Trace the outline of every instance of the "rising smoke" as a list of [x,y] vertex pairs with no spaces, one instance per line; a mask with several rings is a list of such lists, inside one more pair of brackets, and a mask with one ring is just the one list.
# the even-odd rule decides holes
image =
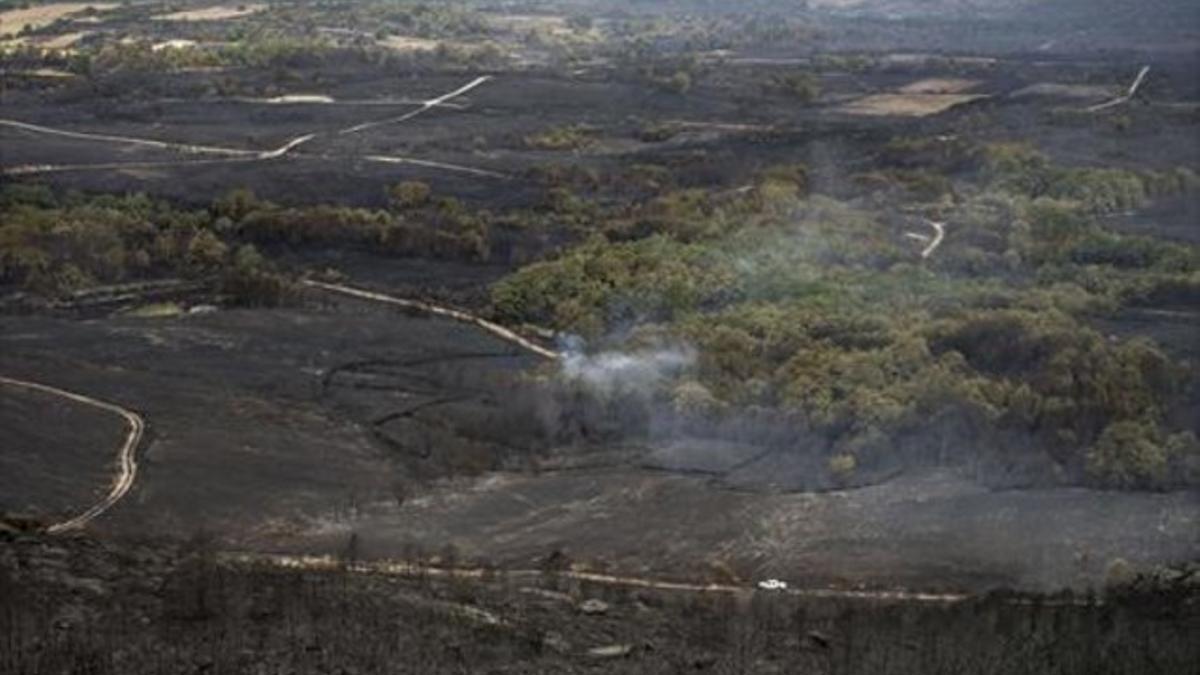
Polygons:
[[581,339],[572,337],[563,341],[561,374],[564,380],[584,386],[591,393],[604,397],[616,395],[651,395],[659,383],[693,366],[697,357],[696,350],[688,345],[658,345],[629,350],[586,353]]

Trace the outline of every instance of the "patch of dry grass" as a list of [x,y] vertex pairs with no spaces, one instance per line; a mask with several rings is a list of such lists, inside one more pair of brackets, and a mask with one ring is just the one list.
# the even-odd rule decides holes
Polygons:
[[441,43],[435,40],[411,36],[393,35],[378,41],[379,45],[389,49],[401,52],[435,51]]
[[44,67],[34,69],[10,71],[6,74],[12,76],[42,78],[65,79],[76,77],[73,73],[63,70],[53,68]]
[[195,46],[198,42],[188,39],[174,39],[156,43],[152,47],[152,51],[160,51],[166,49],[176,49],[189,48]]
[[15,36],[27,28],[36,29],[50,24],[62,18],[85,11],[90,8],[99,11],[105,11],[117,7],[116,3],[54,3],[0,12],[0,37]]
[[264,10],[266,6],[262,4],[232,6],[228,5],[219,5],[197,9],[180,11],[152,17],[156,20],[167,21],[217,21],[247,16]]
[[882,93],[867,96],[849,103],[839,108],[840,112],[856,115],[879,116],[923,117],[943,112],[955,106],[985,97],[977,94],[928,94]]
[[509,14],[488,17],[491,24],[499,28],[514,30],[531,30],[538,29],[552,32],[565,30],[569,31],[564,17],[555,15],[535,15]]
[[980,82],[976,80],[957,78],[925,78],[901,87],[898,91],[905,94],[959,94],[977,86]]
[[64,50],[70,48],[91,32],[74,32],[51,36],[46,39],[33,42],[35,46],[45,49],[56,50]]
[[1043,82],[1027,86],[1013,93],[1012,97],[1035,97],[1042,96],[1056,98],[1096,99],[1101,100],[1113,96],[1118,92],[1112,87],[1098,85],[1072,84],[1049,82]]

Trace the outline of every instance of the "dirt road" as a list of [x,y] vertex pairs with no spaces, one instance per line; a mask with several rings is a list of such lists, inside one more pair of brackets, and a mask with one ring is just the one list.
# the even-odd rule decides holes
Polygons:
[[[131,145],[192,154],[219,155],[221,159],[193,160],[170,162],[159,161],[145,162],[57,165],[41,164],[4,167],[0,172],[6,175],[20,175],[71,171],[161,168],[209,163],[267,161],[295,154],[294,150],[318,137],[321,132],[315,131],[290,139],[276,148],[263,151],[207,145],[199,145],[145,138],[81,132],[49,127],[11,119],[0,119],[0,125],[28,132],[80,140]],[[491,76],[482,76],[448,93],[417,103],[418,107],[400,116],[368,122],[339,130],[337,134],[349,134],[388,124],[403,122],[434,108],[453,106],[451,99],[458,97],[490,80]],[[383,155],[369,155],[362,158],[375,163],[405,164],[456,172],[491,178],[506,179],[511,177],[495,171],[407,157]]]
[[198,145],[151,139],[71,131],[38,125],[11,119],[0,119],[0,125],[29,132],[83,140],[124,144],[178,151],[191,154],[213,154],[227,156],[244,156],[251,157],[263,155],[260,151],[214,146]]
[[106,497],[82,513],[67,520],[52,524],[46,530],[52,534],[81,528],[109,509],[125,496],[133,485],[137,474],[136,452],[144,430],[144,420],[137,413],[118,405],[44,384],[0,376],[0,384],[30,389],[54,395],[79,403],[99,408],[120,416],[129,424],[129,430],[118,452],[119,468],[112,487]]
[[[572,570],[554,572],[559,577],[604,585],[690,593],[725,594],[747,594],[759,592],[778,593],[797,597],[830,598],[853,600],[936,603],[942,604],[960,602],[972,596],[960,593],[935,593],[900,590],[853,590],[826,588],[785,588],[769,591],[760,591],[749,585],[687,583],[634,576],[624,576]],[[353,573],[414,577],[420,576],[465,579],[480,579],[502,577],[512,580],[535,579],[546,576],[545,570],[457,568],[442,567],[394,561],[356,562],[345,563],[327,556],[303,556],[248,554],[227,555],[228,560],[241,563],[262,563],[292,569],[323,570],[344,569]]]
[[416,310],[474,325],[500,338],[546,359],[557,360],[562,357],[559,353],[541,346],[505,327],[464,311],[445,307],[422,301],[406,299],[344,285],[327,283],[311,280],[303,280],[302,284],[309,287],[357,298]]
[[482,76],[455,90],[437,97],[424,101],[419,108],[399,116],[355,125],[341,130],[338,134],[349,134],[384,125],[403,122],[419,115],[431,109],[445,104],[452,99],[462,95],[492,79],[490,76]]
[[410,165],[437,169],[496,179],[509,180],[513,177],[500,172],[441,162],[398,156],[376,155],[367,155],[362,158],[367,161],[379,163]]
[[1150,71],[1150,66],[1143,66],[1140,70],[1135,79],[1125,94],[1099,104],[1085,108],[1083,112],[1093,113],[1105,110],[1122,104],[1131,101],[1137,93]]

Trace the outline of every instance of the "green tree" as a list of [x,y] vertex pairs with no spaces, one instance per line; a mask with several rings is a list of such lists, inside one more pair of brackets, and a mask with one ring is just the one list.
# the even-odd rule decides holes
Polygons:
[[662,82],[663,88],[671,92],[679,94],[685,94],[689,92],[693,85],[692,76],[687,72],[683,70],[678,70]]
[[186,260],[189,266],[195,269],[203,271],[209,271],[219,268],[224,261],[227,253],[227,246],[209,230],[200,230],[192,238],[188,244],[186,251]]
[[1152,486],[1160,483],[1165,479],[1168,466],[1168,453],[1164,445],[1162,435],[1155,423],[1145,420],[1124,420],[1111,423],[1088,452],[1086,458],[1088,474],[1103,484],[1123,488]]
[[264,205],[249,188],[238,188],[228,192],[223,196],[214,201],[212,208],[214,215],[227,217],[234,222],[238,222],[251,212]]
[[429,203],[432,192],[430,185],[420,181],[405,181],[392,186],[388,190],[389,202],[396,208],[405,209],[423,206]]

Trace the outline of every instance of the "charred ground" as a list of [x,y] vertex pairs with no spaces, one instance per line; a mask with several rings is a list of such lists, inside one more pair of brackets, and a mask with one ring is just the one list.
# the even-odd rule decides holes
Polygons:
[[[21,668],[52,643],[103,672],[149,671],[161,640],[185,645],[157,665],[237,670],[290,653],[302,673],[349,661],[372,673],[400,650],[423,655],[428,669],[519,660],[535,671],[713,668],[737,672],[952,672],[984,663],[1072,672],[1164,672],[1188,659],[1195,600],[1179,585],[1157,615],[1135,600],[1041,607],[1038,600],[970,602],[947,608],[673,598],[617,592],[605,617],[568,620],[591,590],[548,575],[537,594],[501,583],[405,581],[358,575],[247,568],[209,553],[331,554],[345,561],[403,559],[430,565],[588,571],[749,587],[768,576],[815,588],[958,591],[1094,589],[1200,556],[1197,230],[1197,91],[1191,10],[1163,2],[1126,21],[1127,9],[1063,6],[1017,14],[931,16],[914,7],[806,9],[731,12],[691,1],[672,8],[532,5],[524,11],[376,3],[250,6],[218,20],[153,20],[169,8],[137,4],[77,15],[6,40],[1,131],[0,374],[82,392],[135,409],[148,420],[135,490],[90,526],[110,544],[6,534],[7,627]],[[12,388],[0,388],[0,507],[48,523],[78,513],[106,484],[120,420]],[[315,289],[309,279],[463,307],[568,354],[552,363],[466,325]],[[390,621],[407,626],[371,655],[351,654],[355,636]],[[1003,623],[1019,657],[976,634]],[[504,627],[477,628],[463,605],[502,616]],[[1150,73],[1135,97],[1095,110],[1122,95],[1145,65]],[[925,642],[933,627],[956,626],[962,641]],[[1084,31],[1052,29],[1068,15],[1089,17]],[[168,540],[209,532],[202,552]],[[46,45],[70,32],[89,32],[68,50]],[[618,646],[622,661],[587,655],[591,646]],[[123,620],[154,625],[133,639]],[[478,82],[443,105],[422,104]],[[118,662],[111,644],[136,642]],[[213,637],[254,634],[254,645]],[[62,557],[83,561],[56,577]]]

